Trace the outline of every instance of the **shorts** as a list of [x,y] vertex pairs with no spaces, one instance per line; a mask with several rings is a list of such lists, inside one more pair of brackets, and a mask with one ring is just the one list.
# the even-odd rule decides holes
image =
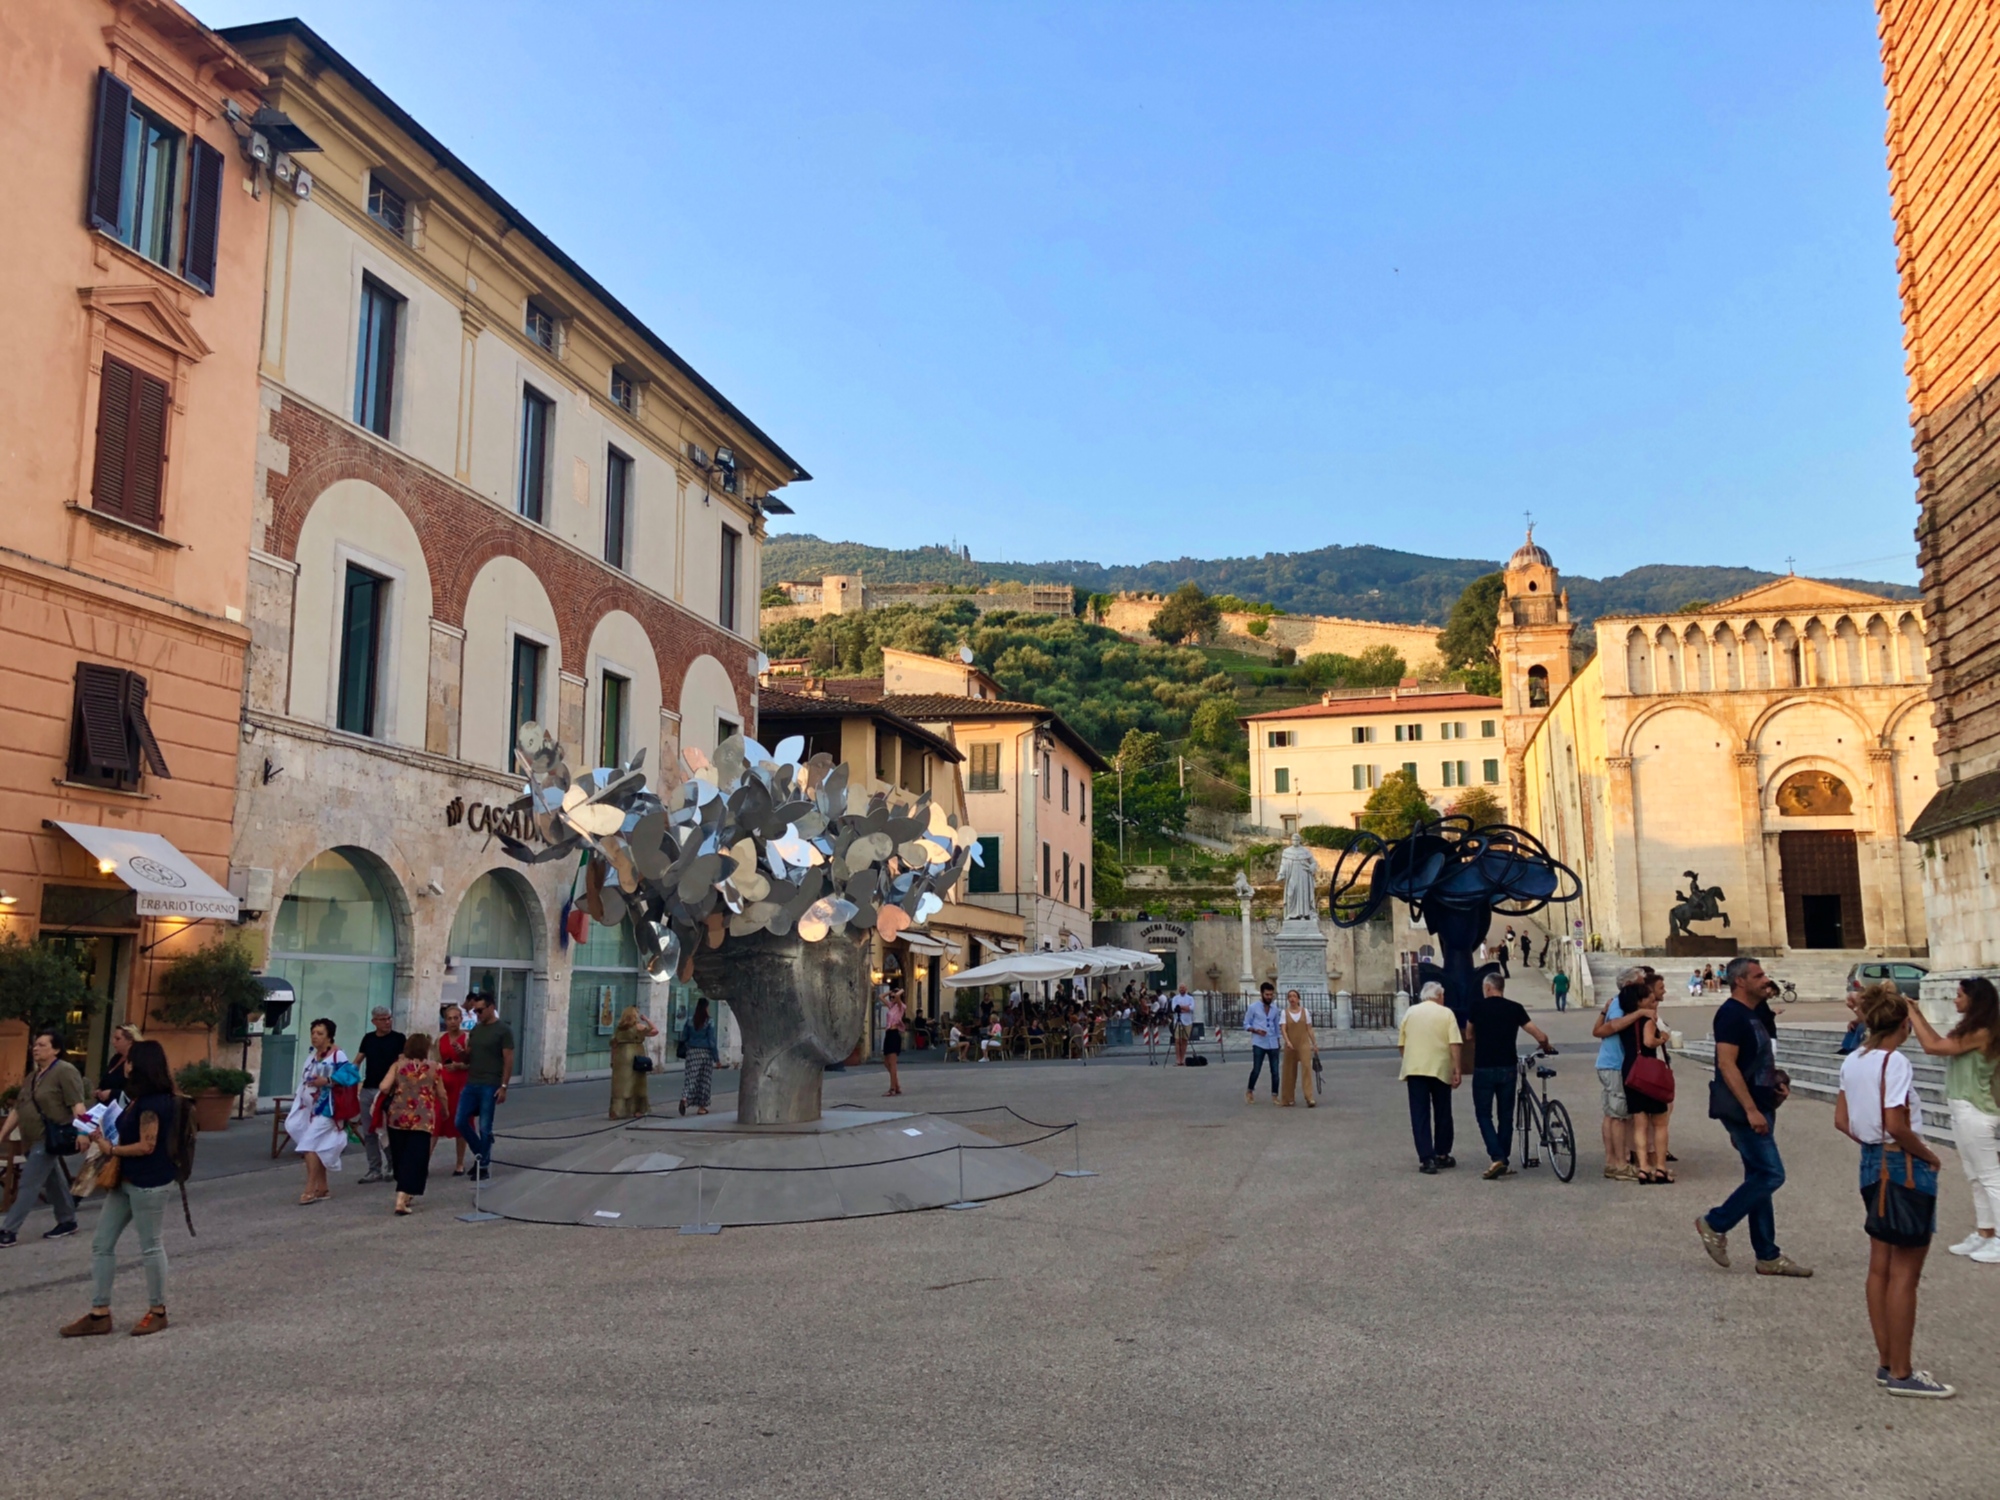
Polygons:
[[1191,1035],[1191,1025],[1187,1023],[1174,1023],[1172,1031],[1173,1039],[1177,1041],[1188,1039]]
[[1597,1068],[1597,1073],[1602,1093],[1602,1112],[1606,1118],[1621,1120],[1629,1118],[1629,1110],[1625,1087],[1623,1071],[1619,1068]]
[[1860,1164],[1860,1194],[1864,1207],[1864,1228],[1870,1238],[1898,1247],[1921,1248],[1929,1246],[1936,1229],[1937,1170],[1924,1161],[1912,1160],[1906,1165],[1918,1203],[1918,1214],[1928,1221],[1919,1232],[1907,1234],[1869,1229],[1866,1225],[1876,1206],[1879,1185],[1886,1158],[1892,1184],[1905,1185],[1906,1167],[1904,1153],[1898,1148],[1864,1144]]
[[900,1054],[903,1049],[902,1032],[900,1028],[891,1028],[886,1030],[884,1034],[882,1051],[884,1056]]

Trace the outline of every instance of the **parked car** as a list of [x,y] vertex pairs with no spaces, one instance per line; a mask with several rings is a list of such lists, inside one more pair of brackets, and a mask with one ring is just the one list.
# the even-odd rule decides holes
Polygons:
[[1915,963],[1898,961],[1873,961],[1854,965],[1849,970],[1846,992],[1849,997],[1856,995],[1863,987],[1884,980],[1892,980],[1900,992],[1912,999],[1919,998],[1921,981],[1928,971]]

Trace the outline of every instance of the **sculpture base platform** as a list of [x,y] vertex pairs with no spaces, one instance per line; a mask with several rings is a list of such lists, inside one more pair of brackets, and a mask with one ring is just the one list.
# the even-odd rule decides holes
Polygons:
[[1665,946],[1665,957],[1735,957],[1738,953],[1738,940],[1731,937],[1712,937],[1697,933],[1685,935],[1670,935]]
[[647,1117],[544,1154],[530,1137],[499,1141],[494,1178],[480,1189],[479,1208],[515,1221],[598,1228],[673,1229],[694,1225],[749,1226],[864,1217],[990,1200],[1040,1187],[1055,1175],[1052,1167],[1027,1151],[949,1120],[923,1114],[837,1109],[812,1122],[776,1125],[742,1124],[733,1112],[691,1117]]
[[1326,999],[1329,992],[1326,958],[1328,941],[1315,919],[1287,919],[1271,940],[1277,957],[1276,997],[1282,1000],[1289,990],[1297,989],[1303,999]]

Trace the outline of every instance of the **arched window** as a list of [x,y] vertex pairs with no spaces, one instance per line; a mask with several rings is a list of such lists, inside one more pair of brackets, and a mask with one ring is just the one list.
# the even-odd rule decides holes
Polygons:
[[620,1014],[631,1005],[648,1012],[650,978],[643,971],[628,920],[614,928],[590,922],[587,941],[572,947],[572,974],[566,1049],[566,1077],[610,1069],[611,1038]]
[[267,972],[290,981],[298,1001],[283,1033],[264,1037],[261,1095],[290,1094],[296,1084],[301,1041],[313,1021],[323,1016],[336,1022],[336,1045],[353,1055],[375,1005],[392,1005],[396,949],[393,911],[371,861],[358,852],[334,849],[320,854],[300,870],[278,909]]
[[1532,708],[1549,706],[1550,700],[1548,674],[1545,667],[1537,665],[1530,668],[1528,674],[1528,704]]
[[1629,690],[1636,695],[1650,694],[1652,690],[1651,656],[1648,642],[1643,633],[1636,628],[1627,633],[1627,674]]
[[516,1040],[516,1076],[524,1071],[528,1049],[525,1038],[529,979],[534,967],[533,934],[527,910],[509,879],[498,872],[488,872],[473,882],[459,906],[448,938],[447,952],[453,965],[464,975],[466,997],[478,992],[494,998],[502,1020],[511,1028]]

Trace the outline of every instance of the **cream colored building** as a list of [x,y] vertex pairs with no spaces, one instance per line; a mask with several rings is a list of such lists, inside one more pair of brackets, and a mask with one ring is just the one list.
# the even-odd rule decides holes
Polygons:
[[1320,703],[1256,714],[1242,720],[1249,737],[1252,823],[1289,834],[1298,828],[1319,825],[1354,827],[1383,777],[1398,770],[1409,772],[1437,807],[1448,807],[1466,787],[1480,786],[1502,796],[1503,757],[1500,700],[1462,692],[1427,691],[1408,683],[1396,689],[1364,695],[1325,694]]
[[[1504,611],[1499,641],[1510,720],[1521,728],[1515,818],[1581,875],[1584,893],[1574,915],[1609,948],[1659,953],[1667,948],[1671,910],[1692,885],[1721,888],[1730,924],[1697,922],[1701,934],[1734,938],[1745,953],[1838,947],[1907,956],[1927,951],[1918,851],[1902,837],[1935,788],[1933,738],[1927,706],[1923,607],[1799,577],[1787,577],[1711,606],[1672,615],[1603,617],[1593,623],[1597,651],[1545,708],[1531,700],[1525,675],[1544,662],[1555,620],[1526,620],[1533,649],[1513,650]],[[1560,582],[1540,548],[1508,567],[1510,597],[1531,578],[1542,595]]]
[[[224,33],[271,78],[267,97],[312,135],[317,153],[274,164],[280,187],[257,206],[269,218],[248,610],[251,641],[236,792],[234,876],[269,936],[273,970],[294,981],[304,1021],[326,1013],[348,1039],[382,1001],[408,1026],[434,1027],[439,1003],[487,988],[516,1029],[521,1071],[530,1078],[572,1077],[608,1069],[611,1024],[624,1005],[664,1006],[667,987],[646,981],[629,931],[593,927],[581,944],[561,936],[575,861],[518,865],[491,838],[521,828],[505,808],[522,790],[511,749],[524,721],[549,725],[578,769],[644,755],[654,781],[674,779],[679,753],[756,725],[759,548],[777,487],[809,477],[783,450],[470,167],[301,22],[280,20]],[[288,1049],[267,1045],[262,1090],[286,1091]]]

